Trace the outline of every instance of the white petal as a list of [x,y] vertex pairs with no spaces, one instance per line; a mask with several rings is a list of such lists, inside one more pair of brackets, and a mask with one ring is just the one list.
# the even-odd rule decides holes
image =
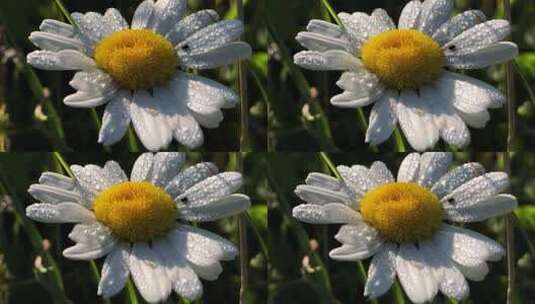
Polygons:
[[162,188],[166,186],[172,178],[173,178],[177,175],[185,160],[185,154],[180,152],[161,152],[155,154],[153,162],[152,172],[151,173],[150,182],[155,185]]
[[152,29],[157,32],[165,36],[181,18],[184,14],[186,9],[186,0],[159,0],[155,2],[154,7]]
[[116,161],[107,161],[104,167],[103,167],[105,175],[110,184],[116,184],[124,182],[126,182],[128,179],[125,173],[120,166]]
[[492,65],[506,62],[517,57],[519,52],[518,47],[515,43],[506,41],[504,42],[499,42],[469,54],[457,56],[452,55],[447,57],[448,65],[451,67],[458,69],[475,69],[484,68]]
[[114,98],[117,92],[115,88],[114,90],[104,93],[91,92],[77,91],[76,93],[66,96],[63,101],[65,105],[72,107],[81,108],[91,108],[96,107],[102,105],[106,103],[110,100]]
[[476,205],[479,202],[494,196],[499,193],[504,191],[509,188],[510,184],[509,179],[507,174],[503,172],[490,172],[475,178],[461,185],[452,192],[441,199],[441,203],[443,204],[443,208],[447,209],[464,208]]
[[325,52],[307,51],[298,52],[294,57],[294,63],[306,69],[315,70],[357,70],[361,69],[362,64],[360,60],[347,52],[339,50],[330,50]]
[[437,283],[428,265],[426,265],[425,261],[418,249],[413,245],[401,245],[397,254],[395,267],[398,278],[405,292],[411,301],[415,303],[423,303],[427,301],[431,301],[436,295],[438,290]]
[[176,45],[179,57],[187,55],[195,55],[202,54],[221,47],[231,42],[238,40],[244,31],[243,23],[238,20],[225,20],[209,25],[193,34],[183,41]]
[[91,260],[100,258],[106,255],[115,248],[117,243],[117,239],[111,238],[106,241],[107,242],[86,244],[84,243],[78,243],[73,246],[68,248],[63,251],[63,256],[69,259],[78,260]]
[[381,83],[377,76],[364,69],[361,68],[354,72],[344,72],[336,84],[346,92],[335,96],[331,99],[331,103],[336,106],[346,108],[353,108],[365,106],[382,97],[386,89]]
[[371,24],[371,17],[365,13],[357,12],[350,15],[341,11],[338,15],[344,27],[349,33],[351,40],[356,46],[358,48],[370,38],[372,34],[371,35],[372,28],[375,24]]
[[313,33],[317,33],[322,35],[336,38],[340,38],[345,37],[346,34],[344,32],[338,25],[328,22],[321,20],[315,19],[311,19],[313,20],[310,20],[307,26],[306,30]]
[[469,130],[463,120],[459,115],[454,113],[450,115],[442,115],[440,118],[442,125],[440,131],[440,137],[448,144],[456,146],[460,148],[466,147],[470,142],[470,138],[471,138]]
[[422,3],[418,0],[414,0],[407,3],[404,7],[400,15],[398,24],[398,28],[403,29],[411,29],[416,27],[421,10]]
[[71,202],[65,202],[57,204],[49,204],[45,203],[33,204],[26,208],[26,216],[34,220],[46,223],[90,223],[94,221],[94,214],[90,211],[79,204]]
[[482,22],[486,21],[486,17],[482,11],[478,10],[469,10],[461,13],[455,16],[445,23],[433,34],[432,38],[436,41],[441,45],[445,44],[464,31]]
[[102,191],[113,184],[105,178],[106,177],[102,168],[98,166],[94,165],[78,166],[80,165],[71,165],[71,169],[80,187],[84,190],[86,195],[95,195],[101,191]]
[[342,226],[334,237],[341,243],[344,244],[352,245],[356,247],[364,247],[369,248],[374,247],[378,244],[375,243],[382,243],[383,241],[376,229],[362,221],[355,224],[347,224]]
[[338,190],[341,188],[341,184],[339,180],[334,177],[321,173],[313,172],[308,174],[306,180],[305,178],[305,183],[308,185],[331,190]]
[[409,91],[403,91],[397,104],[396,112],[400,126],[411,146],[416,150],[421,151],[432,148],[438,140],[439,136],[439,131],[434,118],[428,109],[430,100],[422,100],[417,96],[415,92]]
[[143,243],[136,243],[133,246],[129,261],[129,268],[134,282],[138,290],[146,302],[154,303],[166,300],[171,291],[171,284],[163,268],[161,260],[147,244]]
[[294,191],[297,196],[303,200],[309,203],[322,205],[329,203],[341,203],[347,205],[351,205],[352,198],[347,196],[347,194],[339,190],[332,190],[310,185],[298,185]]
[[465,113],[477,113],[485,110],[488,108],[492,108],[501,107],[505,102],[505,98],[504,94],[492,86],[484,82],[478,80],[474,78],[456,73],[444,72],[443,77],[439,80],[439,84],[443,98],[450,101],[456,109]]
[[199,124],[206,128],[217,128],[223,120],[223,114],[220,109],[196,103],[192,103],[188,105],[188,108],[191,112],[191,114]]
[[452,160],[452,154],[445,152],[427,152],[422,155],[420,161],[420,166],[418,182],[422,186],[427,188],[431,188],[447,171]]
[[136,9],[132,20],[131,27],[133,29],[141,29],[150,27],[153,18],[154,10],[154,4],[153,0],[144,0]]
[[475,281],[483,281],[489,271],[489,268],[486,262],[479,262],[474,264],[468,265],[464,265],[453,262],[460,271],[461,271],[464,276],[470,280]]
[[183,65],[190,68],[199,69],[210,69],[237,63],[241,60],[249,58],[251,56],[252,52],[250,45],[245,42],[239,41],[232,42],[206,52],[193,55],[187,55],[185,54],[179,55]]
[[67,190],[75,190],[75,183],[74,179],[54,172],[43,172],[39,178],[39,183],[42,184],[50,186],[56,188]]
[[59,35],[66,37],[74,37],[75,35],[74,27],[72,25],[52,19],[44,19],[40,25],[39,28],[40,31],[46,32]]
[[434,245],[432,241],[419,242],[420,251],[426,263],[432,270],[440,290],[445,296],[459,300],[465,299],[469,293],[469,287],[463,275],[456,267],[447,255],[440,251],[440,247]]
[[359,165],[355,165],[350,168],[346,166],[337,166],[337,169],[343,178],[346,183],[347,183],[360,192],[364,193],[371,189],[374,184],[369,177],[369,169],[363,166]]
[[469,54],[492,45],[502,40],[510,34],[510,25],[508,21],[495,19],[478,24],[463,32],[447,43],[443,47],[444,53],[446,57],[453,56],[457,56]]
[[184,101],[182,102],[188,105],[195,104],[218,108],[230,108],[235,106],[239,101],[239,96],[230,88],[210,79],[203,77],[182,72],[178,72],[172,82],[173,89],[177,97]]
[[30,34],[29,39],[34,45],[44,50],[53,51],[58,51],[66,49],[71,49],[80,51],[85,52],[85,46],[82,42],[75,38],[71,38],[56,34],[44,32],[35,31]]
[[333,37],[312,32],[303,32],[298,33],[295,39],[305,48],[309,50],[321,52],[334,49],[344,50],[350,52],[352,51],[352,46],[348,40],[344,38]]
[[105,298],[109,298],[117,294],[122,290],[126,283],[129,275],[128,263],[129,253],[129,246],[125,244],[119,244],[110,252],[106,258],[102,267],[101,279],[98,286],[97,294]]
[[77,72],[73,78],[68,84],[77,90],[92,93],[102,93],[102,94],[117,90],[117,86],[115,85],[111,76],[100,70],[93,70],[89,71],[83,71]]
[[94,12],[89,12],[84,14],[76,13],[72,13],[71,16],[75,23],[83,41],[89,44],[89,46],[91,49],[100,41],[107,36],[110,32],[111,28],[104,19],[104,16],[98,13]]
[[364,241],[357,244],[348,244],[344,243],[341,247],[337,247],[329,252],[329,257],[335,260],[344,261],[357,261],[368,258],[373,255],[377,252],[381,250],[383,245],[383,240],[377,237],[375,238],[368,238]]
[[154,151],[166,148],[170,143],[172,139],[172,132],[166,120],[162,115],[162,111],[160,103],[146,91],[136,91],[134,94],[133,100],[130,104],[130,113],[133,126],[139,138],[145,147],[149,150]]
[[464,120],[466,124],[474,128],[484,128],[490,119],[490,115],[488,111],[486,110],[482,110],[484,111],[473,113],[468,113],[460,111],[459,110],[457,114]]
[[395,28],[395,24],[384,9],[378,8],[373,11],[370,17],[370,21],[373,25],[370,30],[370,36],[372,36]]
[[405,157],[401,163],[399,167],[397,179],[398,182],[417,182],[419,175],[418,175],[420,167],[420,153],[411,153]]
[[367,296],[372,299],[378,298],[387,292],[392,285],[395,277],[395,264],[396,246],[391,243],[383,245],[383,247],[373,257],[368,270],[368,276],[365,287],[364,296]]
[[372,188],[385,184],[394,182],[395,181],[393,175],[383,162],[379,161],[374,161],[376,162],[373,162],[369,170],[368,178],[370,179],[371,187]]
[[148,181],[150,177],[154,159],[154,153],[142,153],[136,160],[132,168],[131,175],[130,177],[131,181]]
[[453,169],[443,176],[435,183],[431,189],[431,191],[441,198],[448,194],[466,182],[475,178],[485,173],[485,169],[482,165],[478,163],[473,162],[471,163],[467,163]]
[[396,97],[391,94],[385,94],[376,102],[372,108],[369,119],[369,125],[366,134],[365,142],[375,146],[381,144],[389,138],[393,131],[397,123],[397,118],[394,111],[397,101]]
[[200,256],[208,259],[221,260],[232,260],[238,255],[238,249],[232,242],[216,234],[203,229],[187,225],[179,225],[172,235],[174,247],[181,252],[185,252],[186,259],[194,259],[194,256]]
[[210,177],[196,184],[174,199],[177,202],[181,202],[190,207],[196,207],[205,205],[231,194],[237,191],[241,186],[243,182],[242,175],[238,172],[232,172],[224,172]]
[[119,141],[125,134],[131,121],[129,112],[131,96],[128,92],[119,92],[106,106],[105,110],[102,117],[102,124],[99,133],[98,142],[107,146],[111,145]]
[[212,163],[208,162],[202,162],[187,168],[174,177],[168,184],[165,188],[166,192],[173,197],[176,197],[194,185],[205,179],[218,173],[218,169],[216,165]]
[[27,63],[36,68],[46,70],[87,70],[95,68],[95,62],[90,58],[75,50],[62,50],[58,52],[44,51],[34,51],[27,55]]
[[512,212],[517,206],[517,201],[514,196],[507,194],[501,194],[478,202],[477,204],[463,208],[453,208],[445,210],[446,216],[448,220],[459,222],[474,222],[486,220],[486,219],[502,215]]
[[219,16],[216,11],[207,9],[208,10],[201,10],[190,15],[179,21],[171,31],[167,34],[166,38],[174,45],[184,40],[190,36],[194,33],[207,26],[215,22],[219,21]]
[[83,224],[76,224],[68,236],[71,240],[77,243],[83,243],[87,245],[101,245],[109,243],[113,241],[114,237],[111,232],[111,230],[102,224],[96,221],[95,222]]
[[212,221],[231,216],[239,214],[249,208],[250,204],[250,200],[248,196],[241,194],[234,194],[212,201],[208,204],[199,206],[189,207],[186,202],[184,207],[179,207],[177,214],[178,218],[189,221],[197,221],[199,222]]
[[119,31],[124,30],[128,28],[128,24],[124,18],[118,10],[114,8],[111,8],[107,9],[104,15],[104,19],[103,19],[108,25],[109,26],[108,33],[118,32]]
[[449,19],[453,9],[453,0],[427,0],[422,3],[420,16],[418,22],[418,30],[430,36],[434,34],[439,27]]
[[293,208],[292,213],[293,217],[294,217],[301,221],[312,224],[330,224],[353,223],[358,223],[362,220],[360,214],[346,205],[338,203],[330,203],[325,205],[305,204],[299,205]]
[[79,193],[75,191],[66,190],[64,189],[42,184],[34,184],[29,187],[28,192],[32,197],[41,202],[51,204],[56,204],[64,202],[79,202],[81,198]]

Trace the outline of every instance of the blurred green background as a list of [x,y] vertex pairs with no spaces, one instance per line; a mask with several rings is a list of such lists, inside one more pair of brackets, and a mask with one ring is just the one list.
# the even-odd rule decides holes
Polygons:
[[[268,116],[269,132],[269,151],[348,151],[370,149],[369,145],[364,143],[365,133],[360,125],[356,109],[341,109],[330,105],[329,99],[342,91],[334,84],[340,76],[340,72],[321,72],[302,69],[293,64],[293,55],[303,49],[294,38],[299,31],[304,31],[310,19],[323,19],[334,23],[323,3],[326,0],[304,1],[292,1],[272,0],[267,3],[267,18],[270,40],[269,76],[268,80],[270,109]],[[516,149],[533,149],[535,145],[535,95],[530,98],[527,85],[535,88],[535,1],[527,0],[512,0],[513,39],[519,46],[521,56],[516,59],[519,68],[516,73],[516,97],[518,120],[517,139],[515,145]],[[505,149],[507,134],[506,109],[491,110],[491,120],[485,129],[471,129],[472,143],[466,150],[487,151],[501,151]],[[330,2],[335,12],[354,12],[359,11],[370,13],[376,8],[384,8],[397,24],[401,10],[408,0],[331,0]],[[468,9],[481,9],[488,18],[503,18],[502,0],[455,0],[455,14]],[[501,64],[488,69],[471,71],[468,74],[505,90],[505,69]],[[396,151],[393,137],[377,148],[381,151]],[[440,141],[434,150],[450,149]],[[367,123],[371,106],[363,108]],[[522,72],[524,80],[520,78],[518,71]],[[406,149],[411,148],[405,141]]]
[[[62,256],[61,252],[73,243],[66,238],[73,226],[69,224],[45,224],[34,222],[25,217],[24,209],[27,205],[37,202],[25,192],[31,184],[36,183],[42,172],[51,171],[64,173],[57,157],[50,153],[0,153],[0,303],[20,304],[31,303],[132,303],[127,300],[126,289],[108,302],[97,296],[97,283],[89,262],[68,260]],[[251,154],[243,157],[245,172],[244,186],[239,192],[248,194],[251,198],[252,206],[248,211],[247,238],[249,277],[249,287],[246,294],[248,303],[264,303],[267,296],[266,251],[264,240],[267,234],[267,207],[266,203],[267,183],[263,173],[265,170],[257,165],[263,162],[259,157]],[[240,284],[240,256],[233,261],[222,262],[223,272],[217,280],[211,282],[203,280],[204,292],[202,299],[190,303],[238,303]],[[62,155],[68,164],[93,164],[102,165],[108,160],[117,160],[128,175],[138,154],[118,153],[107,155],[100,153],[69,153]],[[217,165],[220,172],[237,169],[237,153],[188,153],[185,167],[203,161],[211,161]],[[198,226],[227,238],[237,245],[239,240],[237,216],[213,222],[202,223]],[[60,290],[54,275],[59,273],[65,290]],[[166,303],[189,303],[172,296]],[[96,266],[100,270],[104,259],[96,260]],[[138,294],[139,303],[145,303]]]
[[[270,279],[268,304],[354,303],[374,303],[363,297],[364,285],[356,262],[342,262],[333,260],[328,257],[328,252],[341,244],[333,238],[341,225],[314,225],[302,223],[291,217],[291,209],[302,202],[293,192],[296,186],[303,183],[309,172],[320,172],[333,175],[317,153],[270,153],[269,158],[268,177],[273,194],[269,204],[269,233],[270,263],[269,274]],[[519,304],[528,304],[535,303],[535,249],[532,242],[535,236],[535,177],[533,173],[535,169],[535,153],[514,153],[512,160],[512,193],[518,198],[519,207],[515,212],[517,219],[515,226],[516,299]],[[505,303],[507,286],[506,259],[489,263],[490,271],[483,282],[470,282],[470,298],[461,303]],[[405,154],[397,153],[387,153],[381,154],[361,152],[352,153],[333,153],[328,155],[334,165],[348,165],[361,164],[369,167],[373,161],[383,160],[396,177],[398,167]],[[484,165],[487,172],[496,171],[503,171],[503,155],[499,153],[488,153],[455,153],[452,167],[470,161],[477,161]],[[471,223],[464,226],[489,236],[504,245],[505,241],[504,219],[497,218],[478,223]],[[404,303],[394,298],[392,290],[378,300],[378,303]],[[433,303],[456,303],[437,296]],[[366,270],[371,259],[363,261]],[[405,297],[405,303],[411,302]]]
[[[79,109],[67,107],[62,103],[63,97],[75,91],[67,83],[73,76],[73,72],[56,72],[36,70],[26,65],[25,55],[36,49],[27,38],[31,32],[36,30],[43,19],[48,18],[60,20],[64,19],[54,0],[1,0],[0,5],[0,151],[23,151],[35,150],[88,151],[102,151],[102,146],[97,143],[98,129],[94,114],[88,109]],[[249,150],[266,150],[266,108],[264,100],[267,71],[267,36],[263,19],[263,1],[244,1],[246,31],[243,39],[253,47],[253,55],[247,62],[247,73],[250,129],[248,134]],[[239,151],[240,123],[240,106],[223,111],[225,118],[218,129],[204,129],[205,142],[201,150],[210,151]],[[95,1],[63,0],[69,12],[83,12],[94,11],[102,13],[109,7],[116,7],[129,22],[136,8],[141,0],[103,0]],[[203,9],[215,9],[222,18],[233,19],[237,18],[236,1],[218,0],[188,0],[188,14]],[[201,71],[200,75],[213,79],[233,88],[237,93],[237,64],[221,68]],[[112,150],[129,150],[125,136],[122,141],[112,146]],[[98,119],[101,119],[104,106],[96,108]],[[181,149],[175,141],[168,149],[173,150]],[[144,149],[138,140],[139,150]]]

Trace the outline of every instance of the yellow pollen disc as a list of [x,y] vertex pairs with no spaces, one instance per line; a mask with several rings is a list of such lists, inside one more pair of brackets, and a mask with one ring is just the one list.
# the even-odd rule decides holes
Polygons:
[[147,242],[162,236],[174,227],[176,216],[176,207],[174,202],[170,195],[162,189],[147,182],[124,182],[110,187],[98,195],[93,202],[93,208],[97,220],[108,227],[117,237],[130,242]]
[[442,216],[442,210],[437,196],[429,190],[415,183],[388,183],[368,192],[361,201],[360,206],[360,211],[365,222],[377,229],[382,236],[387,240],[399,243],[411,243],[431,237],[441,224]]
[[113,33],[99,42],[94,51],[94,56],[97,66],[109,74],[120,86],[131,90],[140,89],[149,89],[155,86],[164,84],[172,78],[176,71],[178,60],[175,50],[172,44],[162,36],[152,31],[144,29],[130,29]]
[[366,68],[374,73],[390,88],[399,90],[412,89],[416,89],[422,86],[430,83],[437,79],[445,62],[445,57],[438,43],[428,36],[418,31],[410,29],[400,29],[387,31],[372,37],[361,49],[361,55],[362,61]]

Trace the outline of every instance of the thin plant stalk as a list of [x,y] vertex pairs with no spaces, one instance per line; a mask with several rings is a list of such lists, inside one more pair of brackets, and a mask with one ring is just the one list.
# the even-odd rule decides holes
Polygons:
[[[514,92],[515,90],[513,61],[509,61],[506,65],[506,85],[508,127],[507,148],[504,157],[506,172],[511,176],[511,154],[513,151],[516,132],[516,123],[515,100]],[[514,303],[516,283],[515,262],[514,233],[514,216],[512,213],[505,216],[506,228],[507,270],[508,274],[507,283],[507,303],[512,304]],[[510,0],[503,0],[505,18],[512,24],[511,7]]]

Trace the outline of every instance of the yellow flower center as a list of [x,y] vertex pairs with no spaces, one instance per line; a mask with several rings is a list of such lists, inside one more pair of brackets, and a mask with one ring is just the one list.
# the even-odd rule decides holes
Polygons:
[[361,201],[360,206],[360,211],[365,222],[377,229],[382,236],[387,240],[399,243],[410,243],[426,239],[432,236],[440,226],[442,218],[442,210],[437,196],[429,190],[415,183],[388,183],[368,192]]
[[149,89],[155,86],[164,84],[172,78],[176,71],[178,60],[175,50],[172,44],[162,36],[152,31],[144,29],[133,29],[116,32],[103,39],[96,47],[94,52],[94,56],[97,66],[109,74],[120,86],[131,90],[142,89]]
[[174,202],[170,195],[162,189],[148,182],[124,182],[110,187],[98,195],[93,202],[93,207],[96,219],[100,222],[105,225],[119,238],[131,242],[147,242],[162,236],[174,227],[176,216],[176,207]]
[[399,90],[410,89],[416,89],[422,86],[430,83],[437,79],[445,62],[445,57],[438,43],[426,35],[416,30],[408,29],[400,29],[387,31],[377,35],[370,39],[361,49],[361,55],[362,61],[366,68],[374,73],[390,88]]

